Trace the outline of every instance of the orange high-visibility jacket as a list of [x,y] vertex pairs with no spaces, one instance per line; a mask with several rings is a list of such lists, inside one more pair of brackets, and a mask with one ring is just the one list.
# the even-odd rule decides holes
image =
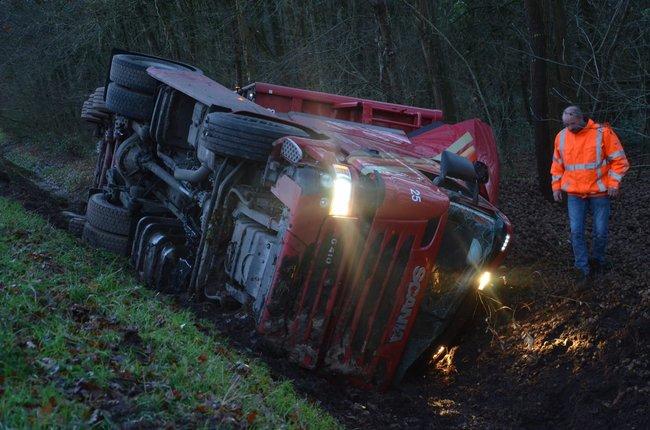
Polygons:
[[598,124],[590,119],[584,128],[575,133],[565,128],[558,133],[555,139],[553,161],[551,166],[552,184],[552,191],[563,190],[569,193],[582,196],[605,193],[609,188],[617,189],[629,165],[623,149],[618,137],[609,126]]

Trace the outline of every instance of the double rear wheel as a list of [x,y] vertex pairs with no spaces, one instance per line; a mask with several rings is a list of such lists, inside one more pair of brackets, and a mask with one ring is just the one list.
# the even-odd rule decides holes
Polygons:
[[128,256],[131,249],[131,232],[133,221],[133,214],[127,209],[121,206],[109,202],[104,194],[99,193],[92,195],[88,202],[86,214],[86,220],[82,232],[82,238],[88,243],[93,246],[105,249],[120,255]]
[[150,122],[155,102],[155,94],[160,83],[146,72],[149,67],[167,70],[190,70],[189,68],[179,64],[159,59],[154,59],[139,55],[125,54],[119,54],[112,57],[111,68],[109,77],[111,82],[108,84],[106,96],[106,107],[112,111],[128,118],[146,122]]

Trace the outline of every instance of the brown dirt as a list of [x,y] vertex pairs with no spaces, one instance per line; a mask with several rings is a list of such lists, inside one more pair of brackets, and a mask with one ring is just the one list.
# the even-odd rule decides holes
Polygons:
[[36,179],[32,173],[0,158],[0,196],[11,198],[20,202],[28,210],[36,213],[42,216],[55,226],[61,228],[66,228],[66,224],[65,219],[60,215],[61,211],[68,209],[69,205],[68,200],[62,197],[57,196],[50,192],[37,186]]
[[[650,236],[646,230],[650,216],[650,172],[631,171],[624,181],[621,197],[614,202],[610,230],[609,255],[614,268],[591,282],[586,291],[573,293],[572,262],[565,207],[542,200],[530,172],[531,161],[520,162],[521,170],[503,181],[501,209],[510,217],[516,230],[504,270],[507,285],[496,294],[482,296],[486,311],[476,316],[473,326],[447,355],[420,375],[411,375],[398,387],[386,393],[362,391],[298,368],[281,357],[274,356],[261,345],[248,318],[236,312],[217,312],[212,304],[190,304],[203,320],[198,326],[207,331],[215,327],[227,335],[236,348],[267,363],[277,375],[291,379],[299,391],[317,402],[349,428],[550,428],[650,428],[650,360],[650,281],[646,267],[649,262]],[[0,194],[21,201],[25,207],[46,217],[56,225],[62,225],[58,213],[65,205],[9,171],[10,183],[0,164]],[[180,298],[176,305],[185,308],[187,302]]]

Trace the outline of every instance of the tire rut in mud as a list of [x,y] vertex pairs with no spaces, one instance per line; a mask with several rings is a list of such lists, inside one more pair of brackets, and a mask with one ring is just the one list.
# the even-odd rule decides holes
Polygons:
[[18,201],[28,211],[36,213],[40,215],[53,225],[59,228],[67,229],[67,220],[61,213],[62,211],[78,209],[81,203],[75,202],[71,203],[65,198],[55,195],[51,192],[39,187],[35,182],[37,179],[28,171],[17,166],[10,162],[0,158],[0,196],[12,199]]

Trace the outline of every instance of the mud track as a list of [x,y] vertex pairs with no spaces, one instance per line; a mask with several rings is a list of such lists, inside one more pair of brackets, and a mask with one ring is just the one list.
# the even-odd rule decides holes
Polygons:
[[[613,266],[610,272],[597,278],[582,292],[573,292],[570,249],[565,208],[541,200],[533,178],[528,178],[530,161],[520,163],[520,172],[502,181],[501,209],[510,217],[516,229],[514,242],[504,269],[507,286],[496,295],[483,295],[484,308],[455,348],[452,344],[444,357],[421,373],[409,375],[400,386],[386,393],[367,392],[301,369],[265,348],[255,333],[252,322],[245,314],[221,309],[209,304],[197,304],[180,297],[175,301],[177,307],[191,308],[201,320],[198,324],[203,331],[220,330],[238,350],[266,362],[277,376],[291,379],[299,392],[317,402],[349,428],[535,428],[587,426],[591,428],[650,428],[650,310],[650,284],[647,267],[650,262],[650,236],[647,229],[650,216],[650,172],[630,172],[624,182],[621,198],[613,203],[609,253]],[[38,187],[27,172],[0,160],[0,195],[17,200],[27,209],[43,216],[57,227],[65,227],[60,211],[65,209],[80,210],[78,202],[72,204]]]

